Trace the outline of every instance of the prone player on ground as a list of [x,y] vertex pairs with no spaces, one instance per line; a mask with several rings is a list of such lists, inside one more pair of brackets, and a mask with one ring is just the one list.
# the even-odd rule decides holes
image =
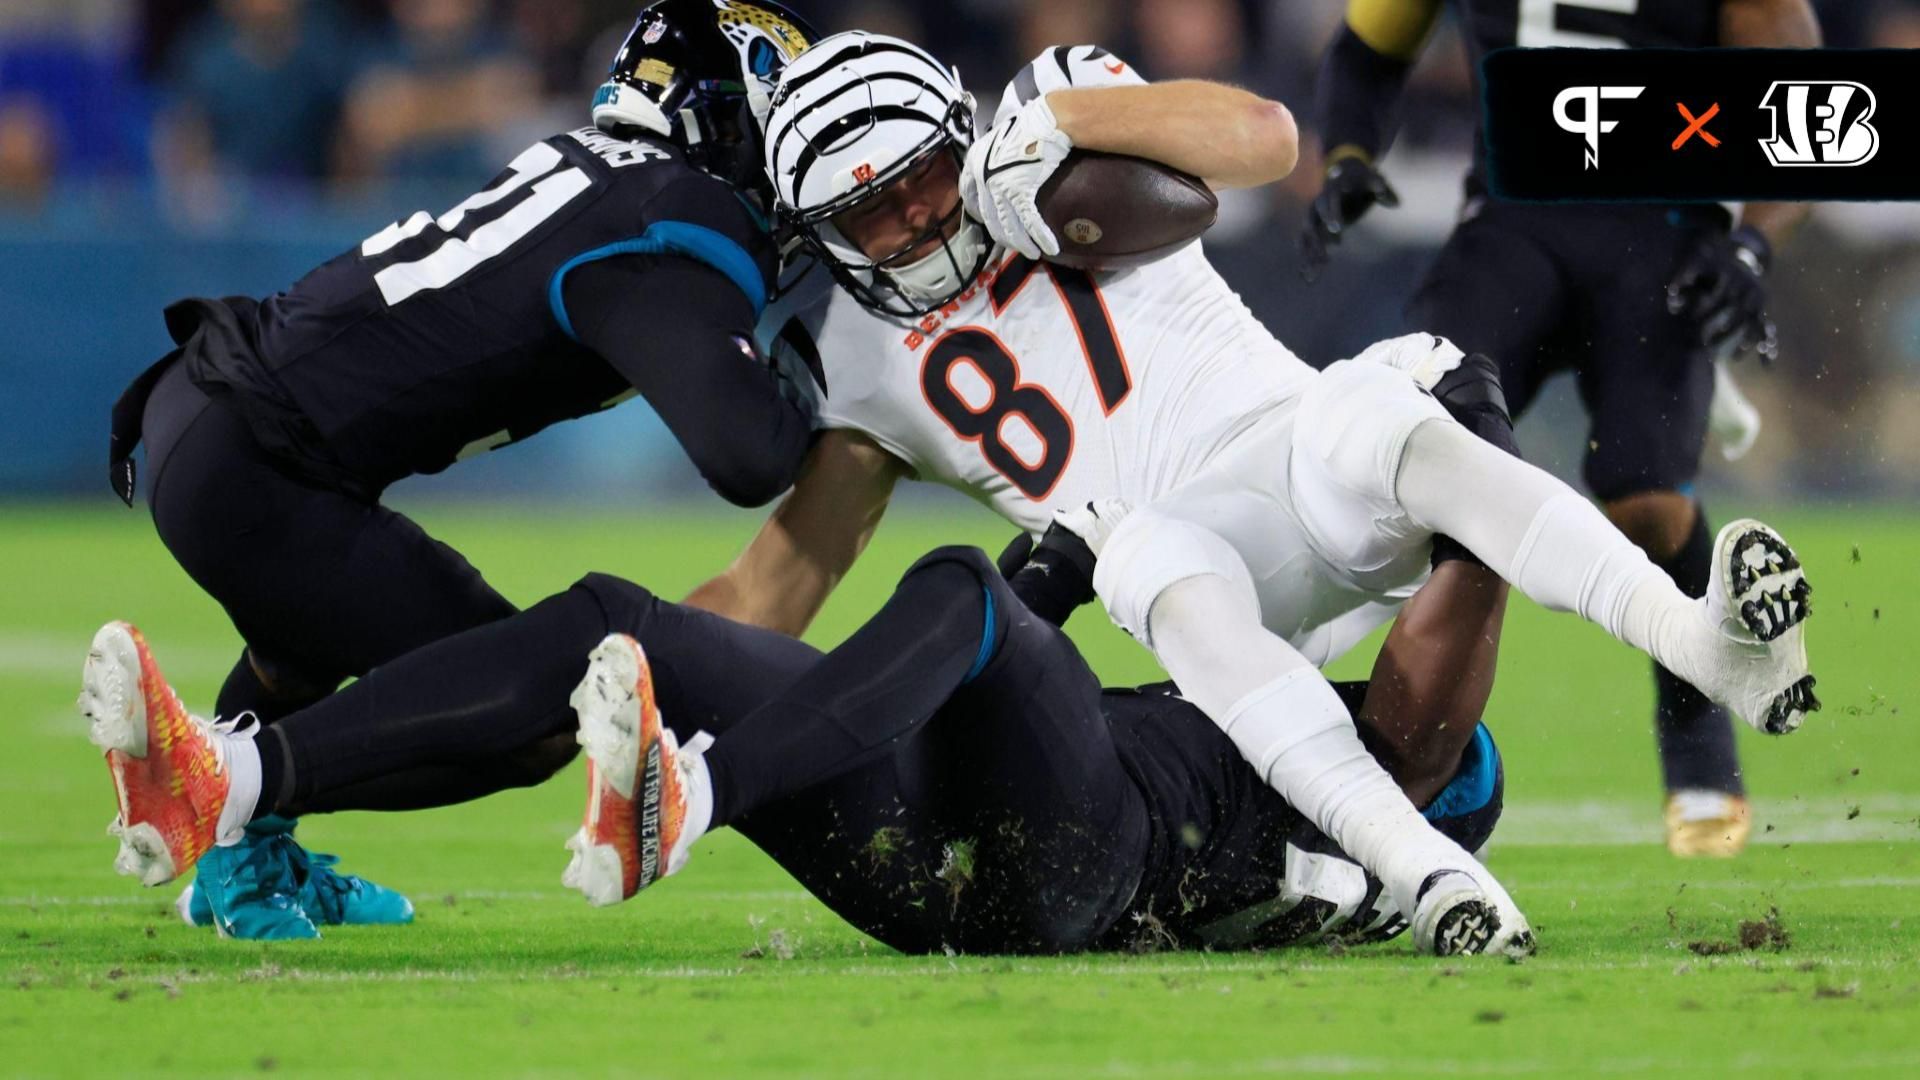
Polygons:
[[[258,815],[391,808],[369,794],[458,769],[503,782],[498,760],[530,742],[577,737],[590,754],[589,801],[564,879],[598,905],[616,902],[681,867],[699,834],[729,824],[771,854],[808,889],[860,929],[903,951],[1046,952],[1126,948],[1137,942],[1220,948],[1297,944],[1335,933],[1381,940],[1406,926],[1377,883],[1337,853],[1253,771],[1216,727],[1168,686],[1105,692],[1055,622],[1090,595],[1090,556],[1052,538],[1009,583],[977,549],[940,548],[913,566],[876,616],[827,656],[789,637],[660,600],[638,586],[599,574],[514,616],[452,636],[383,665],[352,686],[255,734],[188,718],[140,636],[122,622],[101,629],[86,666],[81,708],[118,772],[123,814],[166,845],[174,870]],[[1470,849],[1484,844],[1501,809],[1500,758],[1477,718],[1491,686],[1504,592],[1486,570],[1455,561],[1440,570],[1400,615],[1371,683],[1345,687],[1377,752],[1390,752],[1401,727],[1463,726],[1475,733],[1460,764],[1428,802],[1435,823]],[[1446,695],[1421,696],[1401,679],[1405,657],[1437,649],[1457,678]],[[445,788],[419,783],[427,802]],[[1434,634],[1465,623],[1477,632]]]
[[[217,715],[272,721],[331,693],[343,680],[441,637],[515,612],[465,559],[380,502],[385,487],[641,394],[658,412],[713,488],[732,502],[758,506],[787,488],[811,438],[807,413],[770,370],[751,339],[778,263],[765,223],[758,122],[773,76],[814,34],[781,6],[756,1],[660,0],[643,11],[593,103],[594,125],[541,140],[519,154],[493,183],[436,218],[423,212],[387,227],[269,299],[188,300],[168,308],[168,327],[179,346],[133,383],[114,410],[113,483],[131,504],[134,445],[147,442],[148,497],[159,536],[192,578],[224,607],[247,646],[219,695]],[[183,895],[182,912],[233,937],[313,937],[316,923],[410,920],[406,899],[312,861],[290,838],[291,822],[267,821],[202,863],[197,887]],[[386,795],[396,805],[499,785],[503,778],[448,770]],[[566,739],[491,761],[511,776],[547,775],[575,752]]]
[[[1482,396],[1464,404],[1498,437],[1505,417],[1482,371],[1442,339],[1412,334],[1315,374],[1263,329],[1193,246],[1135,270],[1089,274],[1033,261],[1056,244],[1033,210],[1039,186],[1073,146],[1150,157],[1222,186],[1268,182],[1292,167],[1294,131],[1281,106],[1204,82],[1145,85],[1117,58],[1095,47],[1049,49],[1014,80],[993,133],[974,143],[969,99],[950,70],[909,42],[858,33],[826,38],[785,72],[768,120],[768,161],[780,205],[842,288],[793,289],[761,324],[819,368],[826,428],[795,488],[744,553],[690,602],[791,633],[802,629],[865,543],[903,475],[963,489],[1036,535],[1063,511],[1103,554],[1096,583],[1111,615],[1151,647],[1181,686],[1281,794],[1378,876],[1426,949],[1527,949],[1531,934],[1510,899],[1462,848],[1435,832],[1360,743],[1347,709],[1316,669],[1376,627],[1420,582],[1442,532],[1542,603],[1598,621],[1768,730],[1791,730],[1813,704],[1800,630],[1805,594],[1797,561],[1774,533],[1751,522],[1723,533],[1709,603],[1694,604],[1578,495],[1457,424],[1437,397]],[[1466,740],[1458,730],[1425,744],[1449,776]]]
[[[1496,360],[1508,402],[1520,414],[1554,372],[1572,368],[1592,424],[1584,476],[1609,518],[1691,596],[1704,595],[1712,578],[1713,534],[1692,489],[1711,416],[1739,394],[1718,361],[1750,350],[1769,361],[1776,347],[1762,280],[1774,253],[1805,215],[1805,204],[1750,204],[1733,214],[1721,206],[1517,204],[1490,196],[1476,156],[1462,219],[1408,305],[1408,322]],[[1326,180],[1301,237],[1310,273],[1316,273],[1340,239],[1377,203],[1392,208],[1399,200],[1375,166],[1394,138],[1394,114],[1411,66],[1446,4],[1441,0],[1349,0],[1346,22],[1320,67],[1317,110],[1326,154]],[[1521,0],[1451,0],[1472,62],[1501,47],[1812,47],[1821,42],[1809,0],[1680,0],[1635,4],[1528,3]],[[1656,665],[1656,723],[1667,795],[1668,846],[1678,855],[1734,854],[1744,845],[1750,824],[1730,717],[1681,678]]]

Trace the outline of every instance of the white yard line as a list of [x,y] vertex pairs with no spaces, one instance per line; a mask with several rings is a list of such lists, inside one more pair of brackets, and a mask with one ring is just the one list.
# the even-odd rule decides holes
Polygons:
[[[1766,844],[1863,841],[1920,841],[1920,795],[1865,792],[1857,796],[1794,797],[1785,795],[1754,795],[1753,843]],[[1662,843],[1663,832],[1658,805],[1650,800],[1594,800],[1519,802],[1506,807],[1493,839],[1496,851],[1501,846],[1572,846]]]
[[[879,980],[1010,976],[1162,979],[1169,976],[1278,978],[1296,974],[1416,976],[1435,977],[1445,968],[1464,978],[1506,970],[1505,960],[1421,959],[1387,962],[1374,959],[1303,962],[1306,958],[1325,956],[1317,949],[1192,960],[1146,961],[1120,958],[1048,965],[989,957],[957,956],[949,960],[931,959],[914,966],[881,966],[862,961],[754,960],[727,967],[581,967],[565,964],[543,969],[524,967],[513,970],[417,969],[363,971],[309,970],[276,964],[235,971],[142,972],[128,980],[191,984],[281,980],[317,984],[619,981],[653,979],[687,981],[727,980],[781,974],[799,977],[848,977]],[[1703,958],[1677,951],[1637,961],[1625,962],[1536,958],[1525,962],[1529,970],[1572,973],[1641,972],[1671,975],[1679,965],[1699,971],[1732,966],[1770,973],[1797,970],[1797,959],[1758,953]],[[1909,972],[1906,959],[1822,958],[1816,971]],[[892,955],[879,948],[876,960]]]
[[[94,628],[75,627],[72,634],[54,635],[15,628],[0,628],[0,676],[71,677],[77,686],[81,668]],[[223,678],[232,668],[239,655],[239,638],[235,636],[231,645],[216,645],[205,642],[170,642],[163,638],[152,641],[156,658],[170,679],[194,680]]]

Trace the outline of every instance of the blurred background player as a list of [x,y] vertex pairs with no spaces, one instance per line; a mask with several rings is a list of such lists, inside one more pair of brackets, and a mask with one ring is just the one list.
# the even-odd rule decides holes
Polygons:
[[[1692,596],[1702,595],[1709,582],[1713,533],[1693,487],[1709,425],[1718,361],[1748,353],[1770,362],[1777,350],[1776,331],[1766,312],[1765,277],[1776,251],[1808,213],[1805,204],[1702,206],[1512,204],[1489,197],[1476,153],[1460,222],[1406,307],[1407,322],[1497,360],[1506,399],[1518,418],[1553,373],[1572,370],[1591,423],[1583,476],[1611,520]],[[1342,236],[1376,204],[1394,208],[1400,201],[1376,166],[1395,135],[1399,100],[1413,64],[1443,8],[1443,0],[1349,0],[1345,21],[1319,69],[1317,107],[1326,167],[1324,188],[1309,210],[1302,238],[1306,271],[1317,274]],[[1575,4],[1529,0],[1451,0],[1472,63],[1501,47],[1816,47],[1821,33],[1808,0],[1609,0]],[[1729,715],[1657,663],[1655,726],[1665,782],[1667,846],[1678,856],[1732,856],[1744,848],[1750,828],[1750,813]]]
[[[330,694],[343,681],[435,639],[515,612],[462,556],[380,502],[387,486],[643,395],[718,494],[742,506],[762,505],[788,487],[810,440],[810,420],[755,349],[751,333],[773,283],[778,258],[765,225],[758,110],[778,71],[810,43],[812,30],[776,3],[659,0],[642,12],[593,103],[594,125],[534,142],[487,187],[436,218],[423,211],[385,228],[269,299],[185,300],[167,309],[167,328],[179,346],[136,380],[114,408],[112,483],[131,505],[136,443],[147,442],[148,497],[159,536],[194,581],[221,603],[248,646],[218,695],[217,716],[273,721]],[[292,822],[272,818],[205,858],[181,911],[237,937],[312,938],[320,922],[406,922],[412,913],[405,899],[308,857],[291,838]],[[371,797],[401,807],[502,783],[475,770],[447,770]],[[511,775],[544,776],[573,756],[571,741],[523,747],[494,764]],[[116,827],[132,859],[143,840],[124,821]]]

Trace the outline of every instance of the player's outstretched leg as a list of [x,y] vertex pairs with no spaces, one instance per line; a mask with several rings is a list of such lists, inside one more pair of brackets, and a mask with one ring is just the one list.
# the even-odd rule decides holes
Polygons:
[[712,788],[701,754],[707,740],[700,735],[681,748],[673,732],[664,727],[654,696],[652,674],[644,651],[632,637],[618,633],[607,636],[589,655],[588,670],[569,699],[579,718],[578,741],[588,754],[588,796],[583,825],[566,845],[573,856],[561,879],[597,907],[623,901],[685,865],[693,841],[705,832],[712,812]]
[[285,861],[255,857],[251,848],[236,847],[261,788],[260,765],[251,727],[242,728],[233,721],[210,722],[189,714],[163,677],[142,635],[128,623],[113,621],[96,633],[85,664],[78,708],[89,724],[89,738],[104,751],[118,796],[118,815],[108,830],[121,841],[115,869],[154,887],[198,865],[221,887],[213,893],[213,923],[224,934],[253,938],[315,938],[319,932],[294,897],[299,888]]
[[1755,521],[1737,521],[1722,529],[1714,551],[1714,585],[1703,600],[1690,599],[1593,505],[1547,473],[1496,450],[1451,422],[1429,421],[1418,426],[1407,441],[1394,492],[1417,523],[1458,540],[1530,598],[1550,609],[1576,612],[1649,656],[1763,732],[1781,734],[1794,730],[1817,705],[1801,627],[1809,612],[1810,587],[1797,557],[1777,532]]
[[1149,647],[1192,702],[1218,724],[1264,780],[1382,882],[1400,910],[1413,923],[1415,947],[1440,954],[1491,952],[1523,955],[1534,951],[1533,935],[1517,905],[1470,854],[1431,826],[1362,743],[1351,716],[1333,687],[1296,649],[1264,627],[1254,583],[1239,552],[1219,534],[1160,506],[1129,515],[1100,550],[1095,583],[1112,618]]

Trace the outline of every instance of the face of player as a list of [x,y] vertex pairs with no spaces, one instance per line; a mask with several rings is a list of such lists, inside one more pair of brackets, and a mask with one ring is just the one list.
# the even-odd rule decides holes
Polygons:
[[897,266],[911,264],[931,254],[943,239],[952,239],[961,225],[958,160],[952,153],[936,152],[887,187],[831,219],[836,229],[875,263]]

